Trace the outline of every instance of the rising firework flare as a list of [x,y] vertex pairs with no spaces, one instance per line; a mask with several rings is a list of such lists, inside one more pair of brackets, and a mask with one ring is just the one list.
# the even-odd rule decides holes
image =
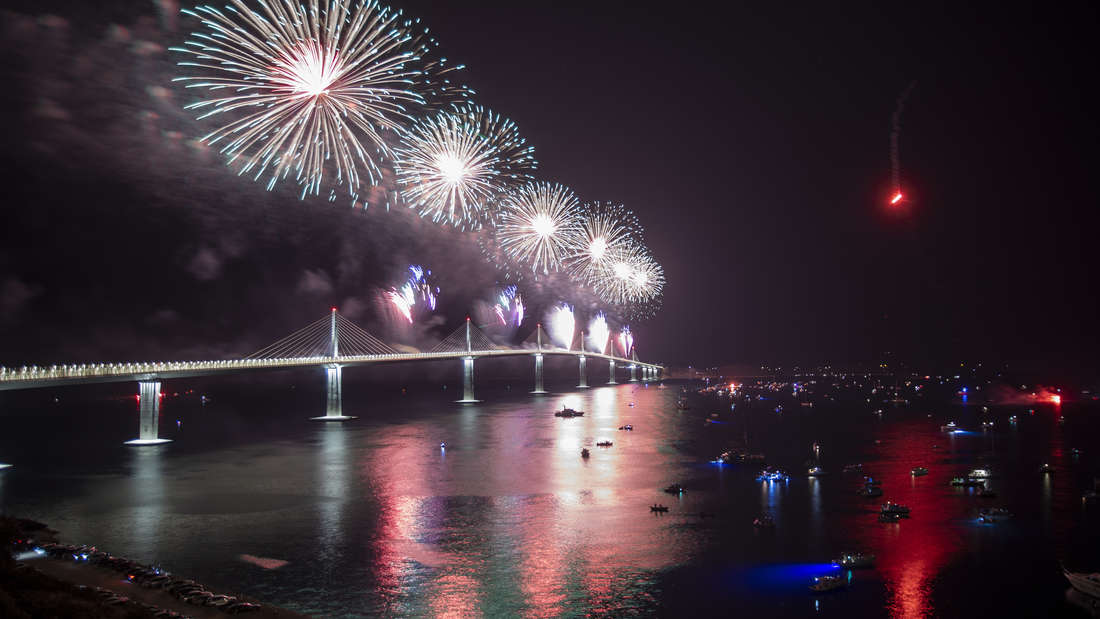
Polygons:
[[607,323],[606,318],[603,313],[598,313],[590,320],[588,328],[588,342],[589,350],[602,354],[606,352],[608,343],[610,338],[610,330]]
[[537,166],[532,147],[527,145],[513,122],[479,106],[464,103],[451,110],[418,122],[402,135],[400,145],[395,148],[395,172],[407,203],[424,217],[438,223],[447,223],[462,229],[476,229],[481,227],[486,208],[494,198],[532,180],[532,173]]
[[634,344],[633,336],[629,326],[624,326],[620,332],[619,337],[619,345],[623,355],[625,357],[629,356],[631,351],[633,350]]
[[268,190],[289,177],[302,186],[302,195],[319,193],[329,174],[334,185],[345,185],[354,200],[363,184],[375,185],[381,178],[379,159],[390,155],[384,133],[397,130],[414,112],[450,99],[462,100],[470,91],[451,85],[445,75],[454,69],[441,60],[429,60],[437,44],[415,22],[373,0],[312,0],[308,5],[292,0],[253,0],[254,8],[242,0],[231,0],[225,11],[206,5],[182,12],[200,20],[204,28],[175,50],[192,58],[179,64],[196,74],[175,79],[190,88],[207,90],[210,96],[185,107],[202,113],[198,119],[217,118],[226,123],[200,139],[219,148],[239,173],[267,179]]
[[431,271],[419,265],[412,265],[408,267],[409,274],[407,280],[400,288],[393,288],[385,294],[388,300],[401,316],[411,324],[414,322],[414,311],[417,306],[423,307],[428,311],[435,311],[439,288],[432,285],[429,281]]
[[575,320],[573,307],[563,303],[561,303],[550,311],[547,322],[549,334],[553,343],[558,347],[568,349],[571,347],[575,330]]
[[916,81],[912,81],[898,98],[895,109],[891,118],[890,149],[892,180],[892,186],[894,190],[894,194],[889,203],[892,206],[896,205],[904,199],[901,184],[899,141],[901,128],[900,119],[907,99],[916,85]]
[[495,242],[509,259],[519,264],[522,269],[537,274],[546,274],[560,269],[563,258],[570,255],[572,248],[576,247],[581,228],[582,214],[579,202],[572,192],[561,184],[529,183],[501,199],[499,214],[494,222]]

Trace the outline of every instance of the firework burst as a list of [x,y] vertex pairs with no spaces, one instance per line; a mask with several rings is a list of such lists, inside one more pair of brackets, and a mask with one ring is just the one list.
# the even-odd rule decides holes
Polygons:
[[510,285],[499,291],[497,303],[493,307],[494,313],[500,321],[502,326],[520,326],[524,318],[525,306],[516,286]]
[[623,206],[610,203],[593,202],[585,205],[585,212],[580,231],[576,238],[577,244],[564,262],[568,273],[578,281],[591,284],[598,280],[601,271],[606,268],[612,256],[628,250],[635,245],[641,234],[641,227],[636,216]]
[[255,9],[241,0],[231,0],[224,12],[209,5],[182,12],[201,20],[203,28],[174,51],[189,55],[192,59],[178,63],[199,75],[175,78],[190,88],[206,89],[210,96],[185,108],[202,112],[199,118],[225,118],[227,123],[204,136],[201,141],[219,146],[231,165],[259,180],[266,175],[268,190],[281,180],[292,178],[302,186],[302,195],[319,193],[329,170],[335,185],[346,185],[353,200],[364,183],[375,185],[381,178],[379,159],[390,155],[384,133],[397,129],[415,111],[437,103],[435,97],[461,99],[470,91],[453,85],[443,76],[453,69],[443,60],[429,60],[436,45],[415,22],[373,0],[307,0],[254,0]]
[[409,273],[407,280],[400,288],[392,288],[385,293],[386,297],[399,314],[412,325],[414,321],[413,311],[417,305],[422,305],[432,312],[436,309],[436,297],[440,290],[429,282],[431,271],[419,265],[410,265],[408,269]]
[[621,329],[618,340],[620,348],[624,357],[628,357],[634,346],[634,340],[629,326],[625,326]]
[[606,352],[608,342],[610,338],[610,330],[607,323],[606,318],[603,313],[598,313],[589,321],[588,334],[588,344],[591,351],[602,354]]
[[547,321],[549,334],[553,343],[560,348],[569,349],[572,344],[576,325],[573,308],[567,304],[561,303],[550,311]]
[[395,149],[395,172],[407,203],[432,221],[449,223],[461,229],[476,229],[481,227],[485,209],[493,198],[532,180],[532,172],[537,166],[532,147],[527,145],[513,122],[479,106],[463,103],[452,110],[418,122],[402,135],[401,142]]
[[625,250],[614,252],[598,271],[593,286],[596,292],[607,302],[621,306],[652,303],[659,299],[663,289],[664,281],[663,270],[643,246],[634,246]]
[[495,223],[495,242],[506,256],[524,269],[537,274],[548,274],[561,268],[561,262],[577,244],[583,218],[579,202],[571,190],[559,184],[543,183],[528,184],[502,198]]

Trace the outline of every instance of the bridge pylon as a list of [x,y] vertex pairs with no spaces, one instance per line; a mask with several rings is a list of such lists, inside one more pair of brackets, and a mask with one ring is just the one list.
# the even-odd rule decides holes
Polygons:
[[576,388],[586,389],[588,388],[586,366],[586,356],[582,354],[578,357],[579,369],[579,382]]
[[616,371],[616,364],[614,359],[609,359],[609,379],[607,384],[612,385],[617,384],[615,373]]
[[139,406],[139,437],[125,442],[125,444],[138,446],[164,444],[172,441],[168,439],[159,438],[160,388],[161,384],[159,380],[141,380],[139,384],[138,402]]

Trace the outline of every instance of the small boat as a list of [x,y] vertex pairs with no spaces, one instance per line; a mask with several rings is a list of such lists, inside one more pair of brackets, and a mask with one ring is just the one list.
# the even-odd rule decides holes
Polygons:
[[598,441],[595,446],[602,447],[609,447],[613,445],[612,441],[608,440],[604,440],[606,441]]
[[589,450],[586,448],[582,448],[581,453],[581,457],[584,458],[589,458],[590,454]]
[[633,407],[635,406],[635,402],[629,402],[628,405],[629,407]]
[[844,553],[838,558],[833,560],[833,563],[847,569],[851,569],[868,568],[872,567],[876,556],[872,554],[854,553]]
[[954,486],[971,487],[984,486],[984,480],[967,478],[969,477],[956,476],[951,479],[950,485]]
[[911,476],[924,476],[928,474],[928,469],[924,467],[914,467],[911,471]]
[[979,520],[984,523],[992,523],[1002,521],[1007,519],[1012,515],[1007,509],[998,507],[992,508],[981,508],[979,511]]
[[728,464],[732,462],[734,458],[732,453],[728,451],[724,452],[710,461],[711,463],[720,464]]
[[876,486],[867,485],[862,488],[858,490],[858,494],[870,498],[875,497],[882,496],[883,492],[881,488]]
[[842,575],[833,576],[825,575],[819,577],[815,577],[813,583],[809,588],[813,591],[818,593],[831,591],[847,587],[848,583],[847,579]]
[[651,512],[658,513],[665,513],[669,511],[668,506],[663,505],[659,504],[655,504],[650,507]]
[[1073,447],[1075,448],[1071,448],[1071,454],[1075,456],[1080,456],[1082,452],[1079,448]]
[[1008,419],[1008,421],[1012,424],[1018,423],[1017,422],[1017,416],[1015,415],[1011,415]]
[[761,516],[756,518],[755,518],[753,522],[753,526],[757,528],[764,528],[766,529],[775,527],[775,523],[774,520],[770,514],[765,514]]
[[900,521],[901,515],[896,513],[880,512],[877,520],[881,523],[896,523]]
[[864,482],[865,480],[865,485],[874,486],[879,486],[882,484],[881,480],[875,479],[870,476],[866,476]]
[[1054,467],[1048,463],[1044,463],[1040,468],[1040,472],[1046,474],[1053,474],[1055,471]]
[[679,410],[689,410],[690,407],[685,399],[682,398],[677,401],[676,408]]
[[681,494],[687,491],[679,484],[673,484],[663,489],[663,491],[670,494]]
[[978,497],[987,498],[994,498],[998,495],[996,492],[987,486],[983,486],[976,494]]
[[1100,598],[1100,573],[1094,573],[1088,574],[1081,572],[1070,572],[1063,567],[1063,573],[1074,589],[1093,598]]
[[953,421],[949,421],[948,423],[940,427],[941,431],[946,432],[952,432],[958,429],[957,424]]
[[560,411],[556,411],[555,414],[556,417],[570,418],[584,415],[584,411],[578,411],[574,409],[565,407]]
[[624,431],[631,431],[633,430],[633,426],[629,424],[621,426],[617,429]]
[[807,475],[811,477],[816,477],[824,475],[827,473],[821,466],[815,466],[808,469]]
[[981,425],[982,425],[983,429],[990,429],[994,427],[994,422],[992,421],[983,421]]
[[842,470],[845,473],[861,472],[864,466],[860,463],[857,464],[849,464],[844,466]]
[[907,506],[888,502],[881,506],[881,513],[889,513],[896,514],[903,517],[909,517],[911,509]]
[[757,481],[766,482],[784,482],[789,481],[789,475],[781,469],[769,466],[761,470],[758,474],[756,478]]
[[967,476],[973,479],[986,479],[992,476],[988,469],[980,468],[976,468],[971,471]]

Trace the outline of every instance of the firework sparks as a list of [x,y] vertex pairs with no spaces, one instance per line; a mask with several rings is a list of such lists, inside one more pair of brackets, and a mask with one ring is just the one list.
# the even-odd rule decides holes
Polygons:
[[395,148],[395,169],[398,183],[402,185],[406,201],[423,216],[437,222],[445,222],[462,229],[476,229],[481,227],[484,210],[491,199],[533,179],[531,173],[538,166],[533,155],[533,147],[526,145],[513,122],[481,107],[466,104],[417,123],[402,135],[401,144]]
[[596,291],[605,301],[618,305],[643,304],[655,302],[660,296],[663,289],[664,281],[663,269],[642,246],[635,246],[625,250],[616,252],[608,258],[605,265],[597,271],[593,286]]
[[634,345],[633,335],[632,334],[629,326],[624,326],[620,332],[618,340],[620,348],[624,357],[628,357],[633,349]]
[[595,202],[586,205],[586,213],[577,236],[577,246],[573,248],[573,254],[564,261],[570,274],[577,279],[590,284],[598,280],[600,271],[606,268],[611,257],[634,246],[641,234],[641,227],[635,215],[621,205]]
[[405,283],[399,288],[393,288],[385,294],[391,304],[410,324],[414,322],[413,311],[418,304],[422,304],[430,311],[436,311],[436,301],[439,291],[439,287],[433,287],[429,281],[431,271],[419,265],[410,265],[408,269],[409,275]]
[[610,330],[607,323],[606,318],[603,313],[598,313],[590,320],[588,330],[588,343],[591,351],[602,354],[606,351],[608,342],[610,338]]
[[496,241],[503,252],[512,260],[535,273],[547,274],[560,268],[562,258],[570,254],[571,248],[575,247],[581,229],[582,215],[579,203],[572,192],[561,184],[531,183],[504,197],[500,204],[500,212],[495,223]]
[[514,326],[520,326],[523,320],[525,310],[523,300],[516,286],[510,285],[501,290],[498,294],[498,301],[494,306],[494,312],[500,321],[502,325],[506,326],[510,324]]
[[207,89],[211,97],[185,107],[203,112],[198,119],[226,116],[227,123],[201,138],[203,142],[220,146],[230,165],[239,164],[239,174],[253,174],[256,181],[267,175],[267,189],[290,176],[302,186],[302,196],[319,193],[329,169],[336,185],[346,185],[353,200],[363,183],[375,184],[380,180],[379,158],[390,154],[383,133],[397,129],[412,111],[433,103],[428,97],[461,98],[470,92],[463,87],[454,87],[442,76],[453,69],[443,61],[427,61],[436,43],[423,32],[414,32],[416,23],[374,0],[331,0],[321,5],[313,0],[307,6],[292,0],[256,0],[257,10],[239,0],[231,0],[225,11],[206,5],[182,12],[200,20],[204,29],[194,33],[184,46],[171,49],[193,58],[179,64],[199,74],[175,79],[190,88]]
[[568,349],[571,347],[575,330],[575,318],[572,306],[562,303],[552,309],[549,314],[547,322],[549,334],[553,343],[558,347]]

